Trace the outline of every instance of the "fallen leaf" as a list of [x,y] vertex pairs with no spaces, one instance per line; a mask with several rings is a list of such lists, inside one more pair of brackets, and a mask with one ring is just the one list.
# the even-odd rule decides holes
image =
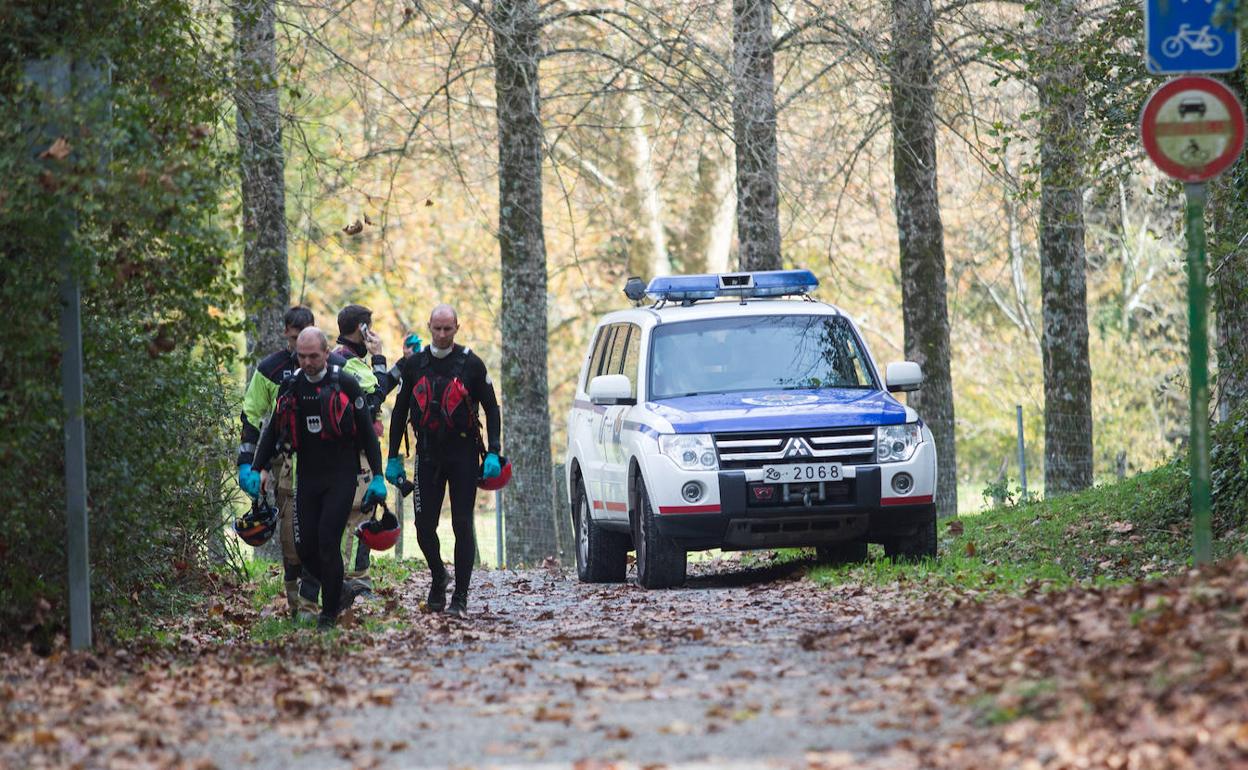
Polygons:
[[59,161],[68,157],[73,150],[67,140],[63,137],[58,137],[51,145],[37,156],[40,159],[51,159]]

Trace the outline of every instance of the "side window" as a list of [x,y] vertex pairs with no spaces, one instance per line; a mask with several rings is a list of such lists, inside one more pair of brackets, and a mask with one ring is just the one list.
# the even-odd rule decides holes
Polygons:
[[612,326],[604,326],[599,328],[597,337],[589,365],[587,368],[583,388],[587,389],[590,380],[598,374],[601,368],[604,356],[611,338]]
[[626,341],[622,366],[622,373],[628,377],[630,384],[631,396],[637,399],[638,391],[639,360],[641,329],[634,325],[629,325],[630,332]]
[[609,355],[600,374],[620,374],[623,370],[623,361],[631,324],[616,324],[614,326],[615,332]]

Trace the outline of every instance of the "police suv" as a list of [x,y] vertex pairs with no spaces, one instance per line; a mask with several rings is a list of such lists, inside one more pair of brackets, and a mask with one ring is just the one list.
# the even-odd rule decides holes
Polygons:
[[931,432],[914,411],[889,393],[919,389],[923,376],[916,362],[890,363],[883,378],[850,317],[808,296],[819,284],[810,270],[657,277],[644,287],[634,278],[625,291],[636,307],[607,314],[598,324],[579,377],[574,403],[568,417],[566,472],[577,538],[577,576],[585,582],[624,581],[627,551],[635,549],[638,579],[645,588],[671,587],[685,581],[687,551],[719,548],[728,550],[815,546],[821,561],[842,562],[865,559],[868,541],[882,543],[888,555],[906,557],[936,555],[936,452]]

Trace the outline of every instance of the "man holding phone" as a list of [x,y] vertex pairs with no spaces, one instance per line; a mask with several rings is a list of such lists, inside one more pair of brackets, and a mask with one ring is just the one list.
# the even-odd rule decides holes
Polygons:
[[[337,318],[339,333],[335,354],[346,360],[343,371],[355,377],[363,391],[369,417],[377,437],[382,436],[381,404],[398,383],[397,371],[388,370],[380,337],[369,328],[372,322],[372,310],[359,304],[349,304],[340,311]],[[359,582],[366,592],[372,591],[369,547],[358,541],[354,561],[349,560],[352,537],[344,545],[344,556],[347,560],[346,578],[348,582]],[[363,495],[372,478],[365,459],[361,456],[360,473],[357,479],[357,488],[347,528],[347,532],[354,532],[356,527],[364,518],[361,508]]]

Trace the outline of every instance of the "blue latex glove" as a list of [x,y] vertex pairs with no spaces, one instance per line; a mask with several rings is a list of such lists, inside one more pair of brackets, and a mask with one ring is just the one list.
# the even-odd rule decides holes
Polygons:
[[252,469],[251,464],[246,463],[239,465],[238,483],[244,492],[254,499],[258,497],[260,492],[261,480],[260,474]]
[[406,337],[403,343],[404,347],[411,347],[413,353],[420,352],[422,345],[422,340],[418,334],[412,333]]
[[496,453],[491,452],[485,456],[482,468],[482,475],[484,479],[491,479],[499,476],[501,472],[501,465],[499,457]]
[[405,471],[402,458],[398,457],[392,457],[387,460],[384,476],[387,482],[397,486],[405,477]]
[[387,496],[387,492],[384,479],[380,476],[374,475],[367,488],[362,500],[362,504],[367,504],[375,501],[380,502],[385,500]]

